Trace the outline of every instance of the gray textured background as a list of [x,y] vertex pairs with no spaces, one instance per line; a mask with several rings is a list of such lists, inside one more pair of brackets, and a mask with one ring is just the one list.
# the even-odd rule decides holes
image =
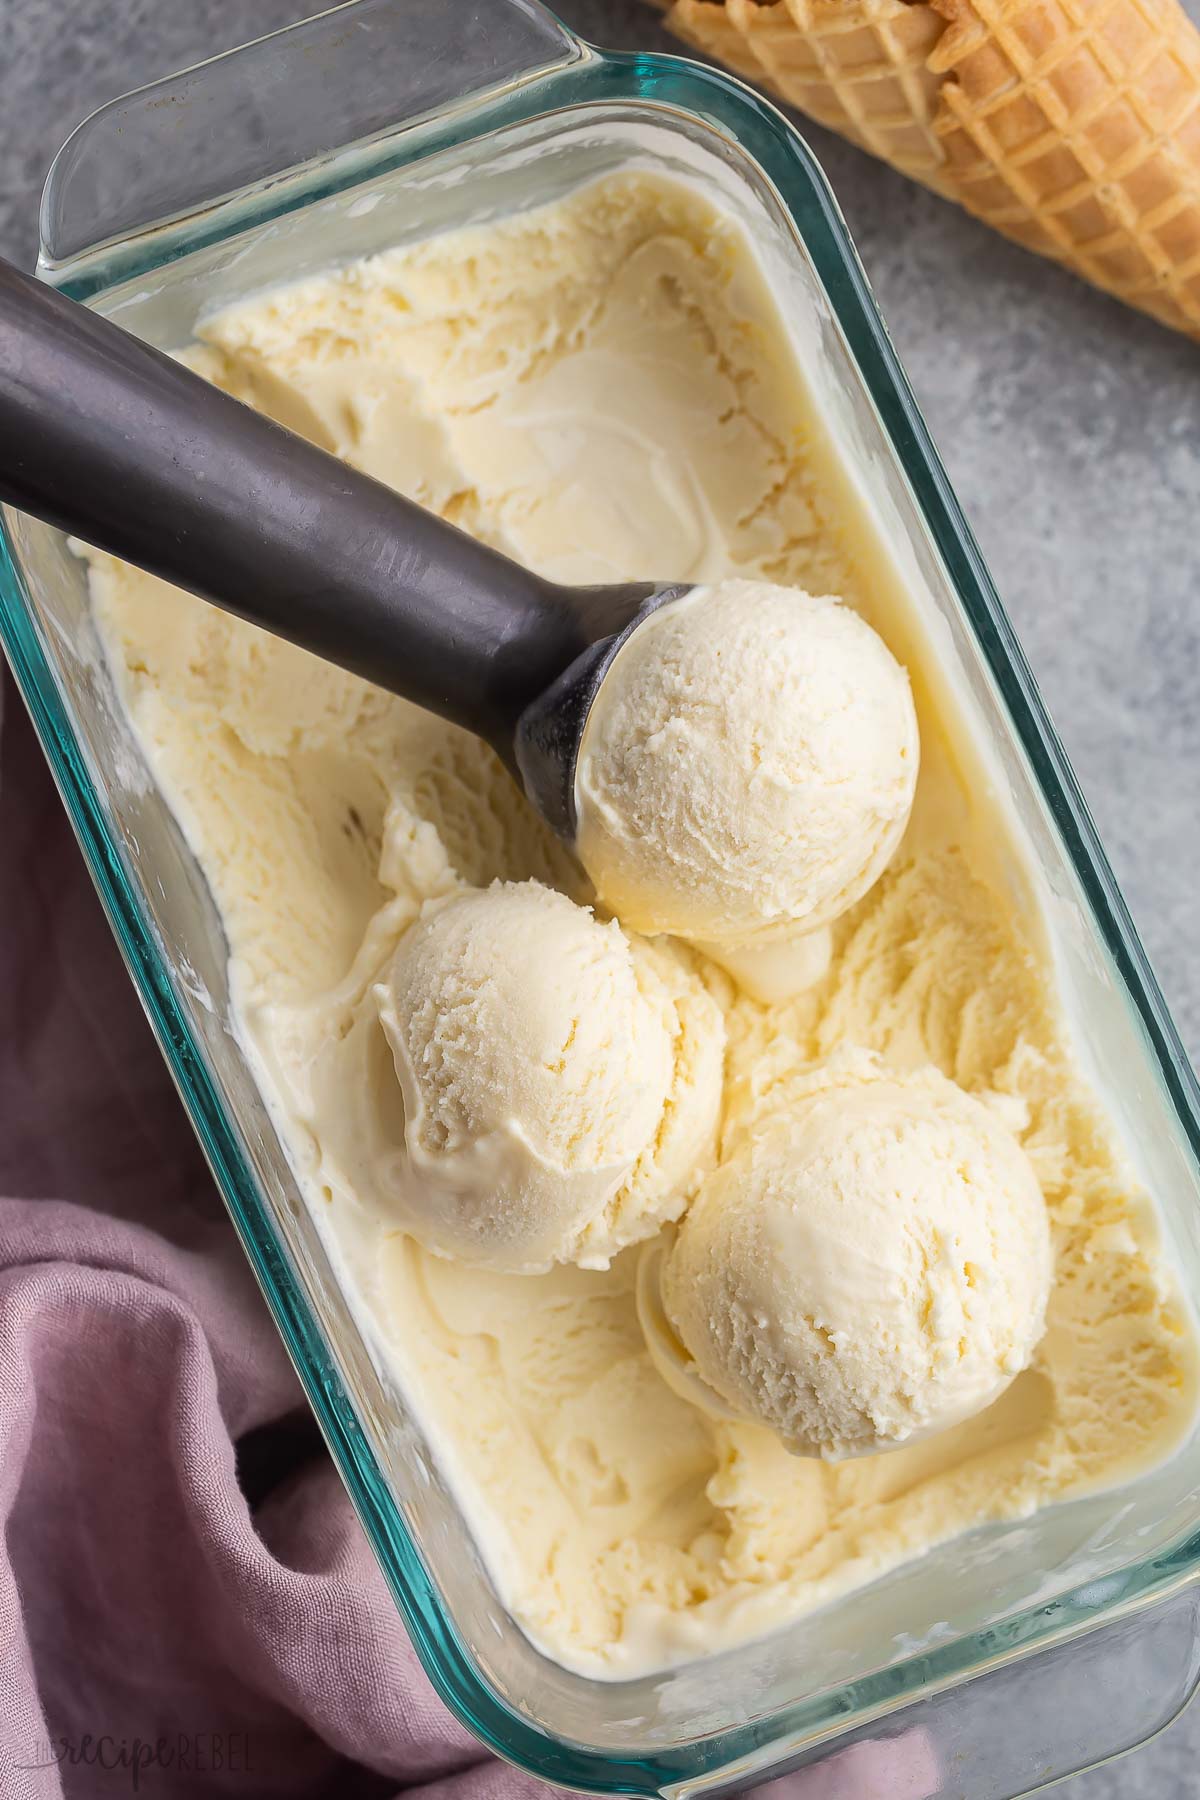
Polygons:
[[[1200,868],[1200,351],[1008,245],[957,212],[814,127],[804,126],[832,179],[902,358],[1063,737],[1190,1053],[1200,1054],[1200,959],[1194,947]],[[28,266],[36,253],[36,197],[52,155],[73,124],[106,98],[318,9],[302,0],[0,0],[0,252]],[[1200,1793],[1200,1707],[1162,1737],[1108,1770],[1079,1777],[1060,1790],[1068,1800],[1189,1800]],[[559,14],[599,44],[677,49],[639,0],[556,0]]]

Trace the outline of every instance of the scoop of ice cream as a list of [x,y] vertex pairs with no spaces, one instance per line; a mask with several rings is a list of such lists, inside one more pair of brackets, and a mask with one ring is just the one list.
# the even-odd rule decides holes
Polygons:
[[720,1101],[724,1030],[720,1011],[678,953],[630,937],[553,890],[532,881],[467,891],[430,905],[401,941],[387,981],[375,993],[403,1096],[406,1152],[395,1190],[403,1223],[423,1244],[439,1253],[513,1272],[536,1272],[565,1260],[602,1268],[617,1250],[652,1233],[679,1212],[711,1163]]
[[643,1292],[642,1308],[651,1348],[669,1380],[694,1400],[770,1426],[793,1452],[837,1458],[883,1450],[952,1425],[988,1405],[1029,1362],[1044,1328],[1052,1265],[1047,1211],[1033,1170],[1021,1147],[989,1110],[933,1069],[899,1078],[861,1054],[815,1085],[753,1136],[704,1183],[657,1270],[658,1294]]
[[836,599],[733,578],[694,590],[643,622],[613,659],[586,722],[576,771],[577,851],[599,894],[628,928],[682,936],[716,953],[754,951],[817,930],[849,907],[879,876],[900,840],[911,810],[919,761],[918,730],[907,674],[868,624]]

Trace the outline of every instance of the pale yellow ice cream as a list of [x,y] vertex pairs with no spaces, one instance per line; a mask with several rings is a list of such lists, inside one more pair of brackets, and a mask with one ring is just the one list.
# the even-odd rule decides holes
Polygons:
[[576,771],[577,848],[584,867],[604,901],[631,929],[682,936],[721,955],[775,950],[839,917],[873,884],[897,848],[910,814],[918,773],[918,729],[907,675],[875,631],[837,598],[733,579],[698,588],[645,621],[618,652],[587,719]]
[[403,1097],[406,1156],[396,1158],[397,1217],[428,1249],[510,1272],[540,1272],[560,1261],[605,1268],[615,1252],[675,1219],[713,1159],[721,1099],[724,1026],[720,1009],[672,953],[635,938],[538,882],[463,891],[432,903],[402,937],[386,980],[375,991]]
[[1032,1165],[1003,1123],[934,1068],[896,1076],[875,1058],[851,1051],[818,1066],[704,1183],[658,1267],[662,1314],[678,1341],[673,1356],[696,1375],[715,1395],[723,1412],[768,1425],[796,1454],[839,1458],[886,1450],[956,1424],[989,1406],[1030,1363],[1043,1332],[1052,1268],[1049,1221]]
[[812,988],[788,1005],[761,1006],[703,958],[686,963],[725,1018],[721,1155],[736,1157],[748,1131],[785,1108],[814,1065],[850,1044],[878,1054],[896,1078],[932,1065],[999,1114],[1031,1161],[1049,1209],[1056,1259],[1045,1334],[1028,1368],[978,1417],[886,1455],[831,1464],[793,1456],[770,1429],[717,1419],[678,1396],[656,1371],[637,1319],[635,1247],[604,1269],[510,1276],[432,1255],[398,1225],[390,1180],[405,1137],[400,1091],[374,994],[427,900],[531,877],[586,902],[579,868],[533,815],[494,756],[476,740],[105,558],[93,559],[94,612],[146,754],[203,866],[226,923],[238,1017],[313,1215],[339,1251],[361,1311],[380,1321],[389,1359],[463,1503],[507,1606],[552,1657],[614,1678],[697,1656],[780,1625],[984,1522],[1026,1519],[1034,1509],[1137,1474],[1177,1445],[1194,1418],[1194,1336],[1149,1205],[1072,1058],[1037,915],[1005,871],[1021,861],[941,675],[942,649],[925,632],[876,524],[845,478],[742,231],[703,193],[634,173],[604,180],[548,210],[381,256],[245,304],[208,322],[192,359],[210,376],[556,578],[715,581],[734,575],[838,596],[870,623],[910,674],[921,734],[921,769],[910,829],[877,884],[833,925],[830,965]]

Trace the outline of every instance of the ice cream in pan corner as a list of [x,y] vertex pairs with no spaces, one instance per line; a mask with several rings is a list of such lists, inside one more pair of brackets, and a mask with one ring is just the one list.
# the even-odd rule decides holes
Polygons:
[[1195,1417],[1195,1337],[1154,1224],[1106,1115],[1076,1069],[1034,903],[995,872],[1021,854],[920,611],[807,386],[799,357],[739,224],[691,186],[633,172],[607,177],[544,209],[392,251],[239,303],[207,321],[187,356],[205,375],[550,575],[573,581],[647,577],[699,584],[630,638],[587,725],[578,774],[578,860],[539,823],[491,752],[466,734],[108,559],[92,558],[93,606],[131,718],[223,911],[238,1018],[273,1115],[368,1336],[423,1420],[511,1610],[538,1644],[566,1665],[613,1678],[668,1666],[774,1628],[963,1531],[1125,1479],[1170,1453]]

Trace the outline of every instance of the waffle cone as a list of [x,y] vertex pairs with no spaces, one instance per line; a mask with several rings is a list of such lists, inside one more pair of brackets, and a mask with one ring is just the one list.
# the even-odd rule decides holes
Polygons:
[[[762,82],[766,73],[749,35],[743,31],[726,6],[707,0],[676,0],[673,6],[666,0],[655,0],[662,10],[667,10],[670,28],[692,47],[721,62],[745,79]],[[774,6],[763,10],[774,11]]]
[[1174,0],[942,0],[953,17],[930,62],[942,78],[936,129],[944,150],[953,192],[970,211],[1021,243],[1070,266],[1093,282],[1177,328],[1200,336],[1200,34]]
[[1002,233],[1062,264],[1175,328],[1200,337],[1200,35],[1176,0],[670,0],[666,20],[682,38],[918,180],[959,202]]
[[928,4],[896,0],[726,0],[677,0],[668,10],[668,24],[691,45],[727,64],[743,77],[764,83],[790,104],[912,176],[938,188],[943,154],[932,132],[938,79],[927,69],[927,58],[945,25]]

